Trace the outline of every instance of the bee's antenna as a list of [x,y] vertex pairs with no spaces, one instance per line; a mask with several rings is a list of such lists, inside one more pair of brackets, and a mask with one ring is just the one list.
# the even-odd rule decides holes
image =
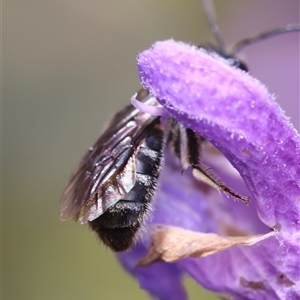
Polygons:
[[287,24],[287,25],[269,30],[252,37],[243,39],[238,42],[235,45],[234,44],[230,53],[234,54],[238,52],[243,48],[248,45],[253,44],[262,40],[284,33],[292,32],[296,31],[300,31],[300,24]]
[[223,39],[221,35],[221,33],[216,21],[215,11],[212,3],[211,0],[200,0],[202,1],[202,5],[204,10],[207,22],[209,26],[210,30],[216,41],[220,52],[225,53],[225,48]]

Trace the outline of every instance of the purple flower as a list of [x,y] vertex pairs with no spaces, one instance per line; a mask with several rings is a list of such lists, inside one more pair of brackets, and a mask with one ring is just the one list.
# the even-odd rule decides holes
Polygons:
[[[172,117],[201,135],[222,153],[223,157],[210,145],[204,159],[207,163],[211,163],[227,185],[250,197],[251,201],[249,206],[233,201],[197,182],[188,170],[182,174],[174,156],[166,150],[164,167],[159,180],[159,186],[155,196],[153,216],[148,225],[155,224],[171,225],[196,232],[215,233],[222,236],[252,234],[262,234],[273,231],[262,240],[249,246],[237,245],[205,257],[197,258],[188,257],[172,263],[162,262],[155,263],[147,267],[135,266],[147,252],[150,244],[150,236],[145,232],[137,245],[131,251],[118,255],[122,264],[139,282],[141,287],[159,299],[186,299],[186,294],[181,281],[183,275],[188,274],[200,284],[211,291],[228,295],[235,299],[300,299],[300,161],[300,138],[279,107],[263,85],[247,73],[228,65],[222,58],[212,57],[205,50],[170,40],[156,43],[152,48],[142,53],[138,58],[139,73],[143,84],[149,90]],[[224,157],[235,167],[241,177],[234,173]]]

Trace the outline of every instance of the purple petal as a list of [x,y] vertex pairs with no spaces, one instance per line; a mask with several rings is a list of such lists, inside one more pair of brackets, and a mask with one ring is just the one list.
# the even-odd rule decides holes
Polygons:
[[178,265],[203,286],[213,291],[230,295],[237,299],[298,299],[300,294],[299,277],[299,236],[291,240],[278,235],[278,236],[264,241],[250,247],[234,247],[205,258],[199,259],[188,259],[180,261]]
[[125,269],[138,279],[141,288],[145,289],[152,295],[156,298],[163,300],[173,299],[176,300],[183,300],[187,299],[187,295],[182,282],[182,272],[176,264],[172,264],[160,263],[155,264],[146,268],[140,267],[135,267],[140,258],[144,256],[147,251],[143,245],[139,245],[129,252],[125,252],[118,255],[119,260]]
[[263,85],[246,73],[227,65],[223,59],[217,59],[208,55],[206,51],[181,43],[172,41],[158,42],[150,49],[139,55],[138,62],[139,70],[142,82],[173,117],[190,128],[196,131],[214,144],[239,171],[257,204],[258,213],[262,221],[270,227],[289,232],[300,228],[299,220],[300,184],[300,141],[299,136]]
[[[258,216],[267,225],[280,231],[277,236],[250,247],[235,247],[202,259],[186,259],[175,264],[190,275],[207,288],[217,292],[227,293],[235,298],[260,299],[296,299],[300,297],[299,247],[300,243],[299,231],[300,171],[300,144],[299,137],[263,85],[246,73],[228,66],[223,60],[210,57],[204,50],[171,41],[157,43],[149,50],[142,53],[138,61],[141,78],[143,83],[172,116],[210,141],[224,154],[240,173],[253,196],[250,200],[256,204]],[[217,207],[211,206],[211,201],[201,200],[203,194],[192,183],[192,178],[187,174],[186,180],[177,178],[167,161],[164,173],[160,179],[161,188],[156,198],[154,222],[162,222],[204,232],[209,231],[220,231],[218,221],[226,217],[229,207],[219,213]],[[237,211],[244,222],[252,224],[249,228],[257,230],[255,223],[259,223],[253,214],[247,214],[247,209]],[[199,201],[192,201],[197,192]],[[132,255],[139,255],[133,250]]]

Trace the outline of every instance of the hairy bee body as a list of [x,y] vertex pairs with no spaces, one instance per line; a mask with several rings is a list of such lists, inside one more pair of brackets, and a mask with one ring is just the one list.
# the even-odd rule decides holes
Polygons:
[[[150,203],[154,194],[162,163],[162,156],[164,140],[164,132],[160,122],[160,118],[139,111],[130,104],[113,117],[100,137],[83,158],[80,164],[73,174],[69,183],[65,189],[61,203],[61,219],[65,220],[72,217],[83,224],[88,223],[106,245],[115,251],[123,251],[131,247],[140,228],[150,208]],[[146,90],[142,89],[138,96],[139,100],[148,105],[157,105],[156,101],[150,96]]]
[[89,223],[91,227],[99,236],[102,241],[111,248],[116,251],[122,251],[130,248],[136,237],[136,234],[143,224],[145,216],[149,213],[152,198],[154,194],[162,163],[163,137],[163,132],[160,127],[158,117],[154,122],[150,124],[146,134],[135,156],[135,165],[136,179],[133,188],[127,193],[114,205],[108,208],[106,212],[102,215]]

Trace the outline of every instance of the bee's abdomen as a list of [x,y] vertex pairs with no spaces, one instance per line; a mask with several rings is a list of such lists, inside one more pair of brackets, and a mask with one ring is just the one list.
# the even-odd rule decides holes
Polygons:
[[136,169],[136,181],[132,189],[122,197],[122,199],[112,206],[102,215],[89,223],[92,229],[96,231],[102,241],[115,251],[123,251],[129,249],[135,241],[137,232],[142,225],[146,215],[148,214],[150,205],[161,169],[162,162],[163,140],[163,132],[158,123],[154,127],[149,129],[146,136],[139,147],[138,151],[135,155]]

